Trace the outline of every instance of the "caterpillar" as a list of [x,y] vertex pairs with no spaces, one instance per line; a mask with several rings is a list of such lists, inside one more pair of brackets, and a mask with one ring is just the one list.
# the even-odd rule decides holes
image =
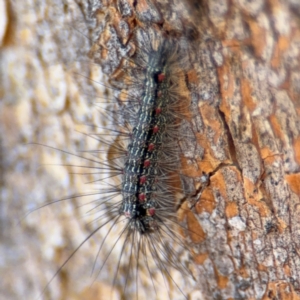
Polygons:
[[[146,31],[142,29],[136,31],[136,40],[143,42],[138,47],[137,55],[130,59],[126,59],[123,67],[130,75],[134,74],[134,80],[128,84],[140,86],[139,93],[135,94],[128,89],[125,96],[123,91],[122,98],[130,99],[123,109],[124,113],[116,113],[124,118],[124,126],[128,130],[124,132],[119,124],[122,140],[112,145],[108,152],[111,157],[104,164],[105,170],[108,161],[110,166],[110,177],[118,176],[121,182],[117,189],[111,188],[100,191],[112,195],[110,199],[121,195],[121,201],[109,203],[108,213],[111,217],[112,227],[124,218],[125,222],[117,239],[122,236],[120,260],[126,255],[125,248],[129,249],[128,277],[139,279],[137,274],[130,276],[130,272],[136,268],[136,272],[143,263],[152,282],[154,278],[153,266],[159,270],[165,279],[173,280],[169,270],[170,265],[176,269],[185,269],[178,261],[179,253],[173,245],[174,241],[184,249],[184,243],[182,238],[176,230],[176,226],[180,227],[176,222],[176,212],[178,205],[175,200],[175,195],[180,192],[175,189],[179,179],[177,170],[180,164],[178,146],[178,135],[181,115],[184,108],[188,107],[187,96],[183,94],[178,100],[178,89],[182,84],[177,65],[178,55],[174,49],[174,43],[165,40],[153,30]],[[130,69],[126,66],[134,64]],[[121,145],[125,139],[125,146]],[[100,162],[100,169],[104,165]]]
[[[117,141],[112,142],[100,135],[94,135],[101,145],[108,145],[108,158],[104,161],[97,161],[95,169],[101,172],[98,181],[103,185],[108,185],[108,189],[101,187],[98,193],[103,196],[95,202],[95,211],[105,215],[100,217],[95,217],[99,221],[91,235],[105,227],[107,231],[97,252],[101,252],[104,244],[109,239],[117,224],[121,224],[112,247],[105,258],[104,263],[111,258],[111,253],[117,246],[121,248],[114,275],[113,286],[118,285],[118,275],[120,266],[125,259],[127,272],[122,288],[123,298],[129,298],[128,289],[129,282],[133,281],[136,288],[136,299],[142,299],[138,287],[140,279],[140,273],[143,269],[154,289],[154,296],[160,297],[155,290],[157,283],[156,273],[160,273],[165,283],[165,289],[169,290],[169,284],[174,285],[181,296],[186,297],[171,274],[171,269],[184,271],[185,276],[188,276],[187,268],[177,259],[185,249],[184,239],[179,231],[186,228],[179,223],[176,216],[179,204],[175,200],[182,191],[178,187],[179,178],[177,170],[180,166],[179,151],[179,131],[184,112],[188,107],[188,96],[178,90],[185,84],[178,64],[179,50],[171,39],[164,38],[154,29],[137,29],[136,34],[136,41],[142,41],[133,57],[125,59],[123,67],[129,77],[126,84],[126,92],[121,91],[119,100],[121,107],[118,111],[113,110],[108,113],[113,124],[107,127],[108,134],[113,137],[117,134]],[[109,181],[116,177],[119,183],[114,186]],[[100,265],[99,274],[104,266]]]
[[[86,151],[91,153],[92,159],[86,154],[81,157],[94,164],[94,179],[91,185],[95,187],[93,193],[71,196],[53,202],[58,203],[82,199],[85,207],[89,206],[88,215],[92,221],[90,233],[69,256],[54,275],[55,278],[71,260],[81,247],[93,238],[98,246],[97,252],[103,257],[102,262],[96,261],[94,267],[95,278],[99,277],[107,281],[104,269],[114,267],[110,282],[113,288],[117,290],[120,298],[128,299],[133,297],[143,299],[143,286],[153,287],[153,298],[161,296],[158,275],[162,278],[164,293],[173,300],[174,296],[169,290],[170,286],[175,287],[173,292],[180,295],[179,298],[187,298],[182,288],[188,274],[187,266],[178,259],[186,250],[182,231],[187,230],[186,226],[180,223],[177,218],[177,211],[183,198],[179,174],[180,164],[180,145],[185,138],[190,138],[185,115],[189,108],[189,96],[183,69],[186,62],[182,45],[176,40],[163,35],[155,28],[139,28],[134,32],[137,46],[135,53],[124,57],[121,68],[125,74],[121,80],[117,79],[112,84],[117,100],[111,99],[110,104],[105,101],[106,108],[99,118],[106,120],[105,128],[98,128],[101,133],[90,134],[99,144],[99,149]],[[85,167],[90,170],[91,166],[80,166],[80,172],[90,176],[89,172],[84,172]],[[173,269],[182,272],[180,280],[173,274]],[[96,195],[96,199],[87,201],[92,195]],[[97,182],[101,187],[96,187]]]

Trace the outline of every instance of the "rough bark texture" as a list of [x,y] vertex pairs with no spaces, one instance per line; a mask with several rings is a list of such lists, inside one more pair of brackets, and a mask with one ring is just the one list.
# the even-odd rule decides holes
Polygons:
[[[45,168],[41,164],[70,164],[70,155],[42,147],[25,145],[33,141],[74,152],[79,149],[93,149],[90,139],[73,131],[84,131],[85,123],[98,124],[97,111],[92,109],[91,104],[104,87],[85,78],[97,78],[98,69],[80,59],[83,55],[73,49],[87,52],[92,45],[90,57],[102,66],[102,70],[111,78],[117,73],[121,52],[107,50],[129,45],[132,31],[138,26],[154,26],[178,39],[185,38],[190,68],[186,73],[191,97],[190,122],[198,144],[193,153],[189,145],[182,145],[182,173],[186,175],[186,187],[189,191],[189,199],[199,199],[193,213],[188,214],[188,226],[199,234],[189,236],[196,280],[192,290],[183,291],[195,299],[300,299],[300,255],[299,251],[300,139],[300,6],[297,0],[282,1],[244,0],[224,1],[146,1],[91,1],[89,8],[85,1],[80,5],[53,0],[0,2],[0,20],[8,19],[1,24],[0,146],[1,232],[0,290],[6,299],[33,299],[41,292],[57,269],[91,229],[79,218],[75,203],[63,203],[40,210],[17,224],[17,220],[29,209],[65,195],[86,189],[77,175],[71,175],[72,166]],[[47,299],[102,299],[105,288],[110,292],[104,275],[90,288],[89,274],[97,249],[97,242],[91,241],[80,253],[75,262],[68,264],[47,289],[43,297]],[[93,33],[93,40],[85,39],[73,29],[79,24],[89,24],[79,28],[87,35]],[[201,186],[201,175],[210,174],[209,183]],[[93,10],[93,20],[87,22],[88,8]],[[86,76],[74,76],[72,69]],[[107,266],[107,274],[111,274],[113,266]]]

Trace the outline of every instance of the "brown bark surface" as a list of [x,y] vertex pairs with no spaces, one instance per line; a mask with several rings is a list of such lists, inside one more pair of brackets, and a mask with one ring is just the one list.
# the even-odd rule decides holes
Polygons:
[[[186,48],[189,68],[186,75],[191,101],[189,127],[197,138],[182,144],[182,173],[186,176],[187,206],[189,200],[198,199],[193,213],[187,214],[188,225],[199,234],[189,236],[195,281],[192,289],[182,290],[193,299],[300,299],[299,206],[300,186],[299,166],[300,161],[300,6],[297,1],[252,0],[216,1],[211,0],[195,1],[92,1],[89,8],[85,0],[81,6],[73,2],[63,4],[54,0],[42,0],[33,2],[0,1],[0,20],[7,18],[0,26],[1,57],[0,114],[0,189],[1,193],[0,238],[1,243],[0,290],[6,299],[33,299],[41,292],[57,269],[89,232],[90,228],[81,218],[75,202],[64,202],[41,209],[17,223],[28,210],[52,200],[86,189],[83,181],[71,173],[75,170],[68,165],[79,163],[65,153],[41,147],[25,145],[33,141],[73,152],[97,147],[89,138],[76,133],[75,129],[85,132],[86,124],[99,125],[97,110],[91,106],[98,95],[106,89],[88,78],[103,82],[98,68],[82,59],[92,45],[90,56],[111,79],[117,72],[122,54],[106,49],[120,49],[121,45],[130,45],[132,33],[137,26],[152,26],[179,40]],[[42,297],[46,299],[101,299],[112,289],[105,277],[113,276],[113,266],[106,266],[105,274],[90,287],[90,273],[100,240],[91,241],[81,250],[74,263],[70,262],[48,287]],[[201,184],[202,174],[211,174],[207,185]],[[68,164],[60,167],[40,167],[44,164]],[[94,19],[87,19],[88,8],[92,9]],[[82,32],[95,40],[83,38]],[[122,296],[122,287],[115,288]]]

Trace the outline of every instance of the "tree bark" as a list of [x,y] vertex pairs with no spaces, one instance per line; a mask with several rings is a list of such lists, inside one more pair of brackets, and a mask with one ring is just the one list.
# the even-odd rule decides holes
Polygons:
[[[76,203],[62,202],[37,211],[16,224],[15,220],[34,207],[86,189],[69,165],[78,163],[75,156],[70,164],[70,155],[50,149],[25,144],[33,141],[75,153],[79,149],[94,149],[91,140],[73,130],[85,131],[85,123],[98,126],[97,111],[91,104],[98,95],[106,92],[104,87],[88,79],[103,80],[94,66],[80,58],[91,49],[89,55],[98,64],[110,79],[116,75],[119,65],[112,64],[122,58],[106,51],[130,44],[132,34],[138,26],[153,26],[186,46],[189,69],[185,72],[191,99],[189,122],[196,139],[181,144],[182,166],[187,197],[186,204],[198,198],[192,213],[187,214],[187,225],[199,234],[188,236],[194,278],[193,288],[183,292],[195,299],[300,299],[299,214],[300,178],[299,174],[300,154],[300,5],[296,0],[282,1],[253,0],[215,1],[211,0],[167,1],[154,0],[122,1],[62,2],[54,0],[39,0],[32,3],[3,2],[7,7],[1,14],[8,16],[7,23],[3,22],[0,32],[1,50],[0,154],[1,228],[0,238],[5,262],[0,268],[1,278],[0,289],[7,299],[34,298],[47,286],[44,299],[100,299],[110,288],[105,278],[101,278],[90,288],[89,273],[97,252],[97,243],[91,242],[80,251],[75,263],[70,262],[48,287],[47,282],[91,229],[79,218]],[[66,165],[49,169],[39,165],[51,163]],[[207,173],[210,179],[205,185],[202,179]],[[111,276],[113,266],[107,266],[107,273]],[[83,38],[82,31],[89,39]]]

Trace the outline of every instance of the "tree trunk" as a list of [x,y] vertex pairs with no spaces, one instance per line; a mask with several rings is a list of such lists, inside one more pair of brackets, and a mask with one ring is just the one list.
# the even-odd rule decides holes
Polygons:
[[[87,123],[96,127],[99,123],[97,109],[91,105],[99,95],[105,96],[107,90],[98,68],[84,58],[86,53],[98,64],[111,80],[118,72],[121,51],[108,51],[135,42],[130,38],[138,26],[158,28],[185,47],[188,70],[184,70],[191,101],[189,125],[196,139],[181,143],[183,181],[187,198],[185,204],[194,203],[193,213],[187,213],[187,225],[198,234],[188,236],[193,273],[196,280],[192,289],[181,290],[194,299],[300,299],[299,214],[300,178],[299,174],[300,154],[300,7],[297,0],[282,1],[260,0],[247,1],[181,0],[165,1],[155,0],[121,1],[71,1],[63,3],[57,0],[21,1],[2,1],[0,3],[0,20],[8,19],[0,24],[1,65],[0,104],[0,188],[1,194],[0,237],[5,263],[0,266],[0,290],[6,299],[34,299],[46,287],[43,297],[50,299],[104,299],[111,289],[105,277],[113,276],[113,266],[105,266],[104,274],[90,287],[90,274],[99,244],[91,242],[81,249],[73,264],[71,260],[47,287],[47,283],[76,247],[88,234],[90,229],[80,217],[75,201],[64,201],[35,212],[18,222],[27,211],[70,194],[82,192],[85,187],[70,165],[79,164],[78,160],[65,153],[26,143],[35,142],[71,152],[98,147],[89,137],[76,133],[75,129],[84,133]],[[45,167],[44,164],[61,164],[61,167]],[[203,175],[208,175],[209,181],[203,182]]]

